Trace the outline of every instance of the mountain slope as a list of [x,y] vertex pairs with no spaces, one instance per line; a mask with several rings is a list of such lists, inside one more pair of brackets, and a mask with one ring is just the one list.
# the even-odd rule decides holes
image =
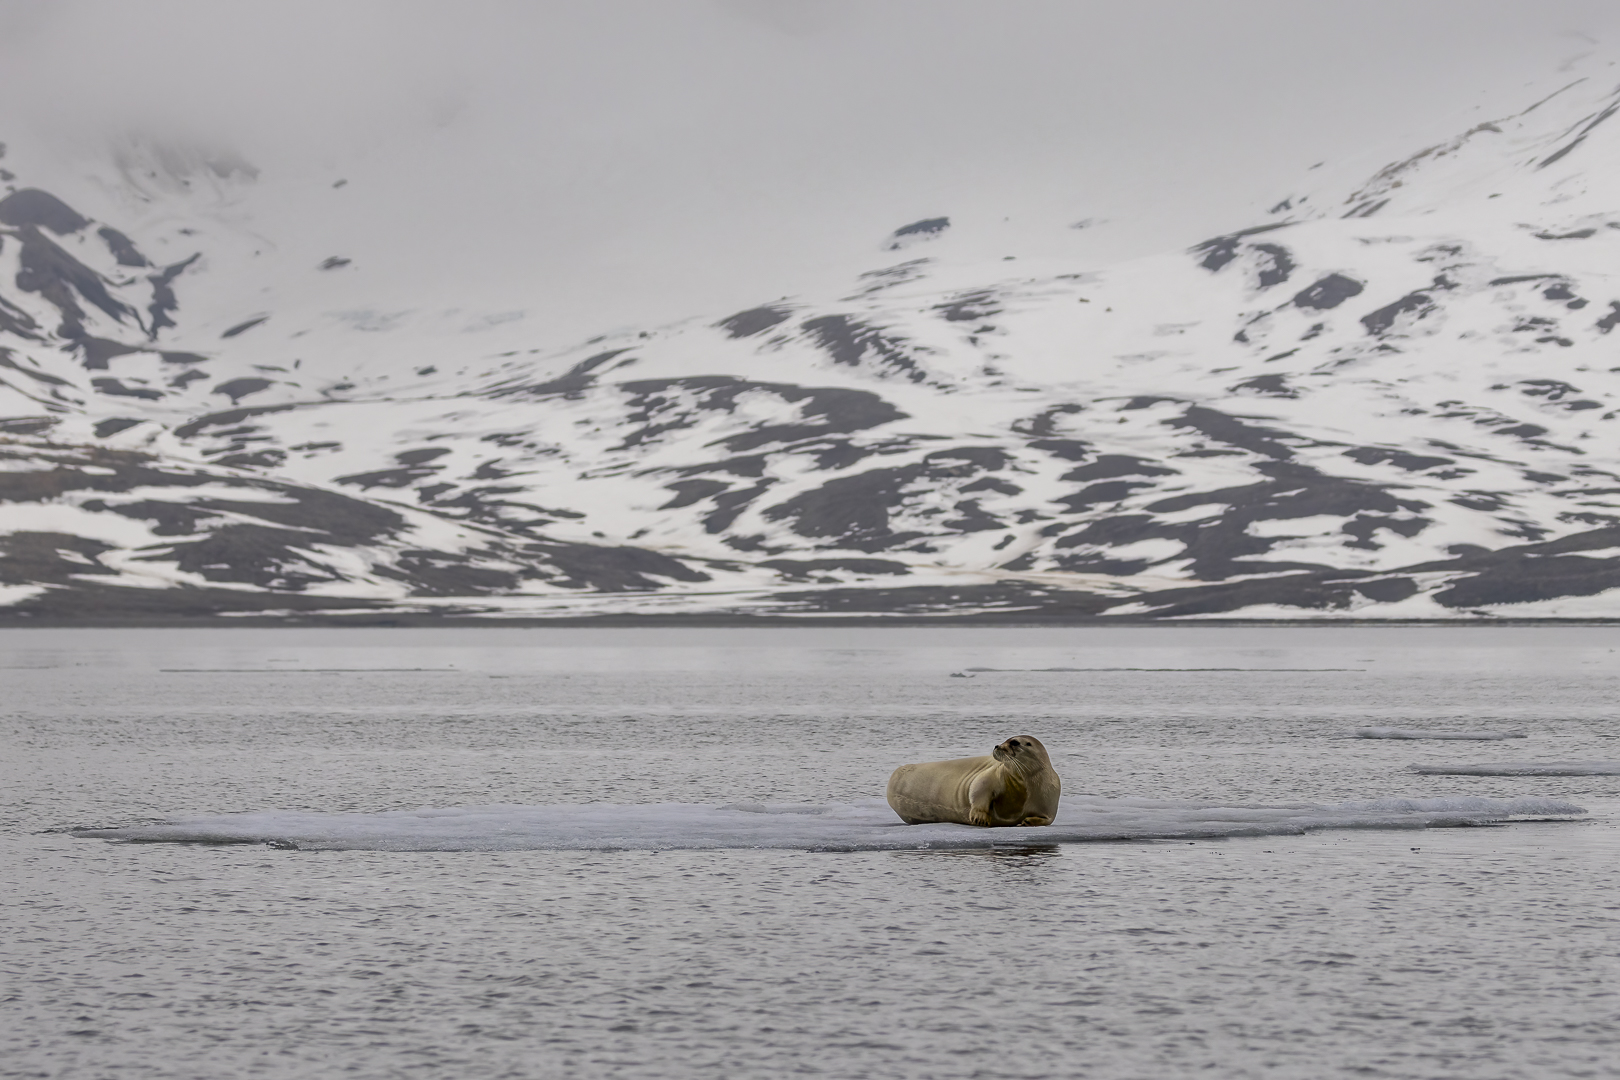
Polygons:
[[994,257],[947,217],[906,225],[878,246],[883,261],[836,295],[792,297],[659,329],[614,333],[562,354],[525,347],[535,332],[521,316],[462,306],[361,306],[409,268],[367,279],[365,261],[335,252],[316,261],[307,236],[276,247],[254,209],[274,201],[250,166],[234,158],[125,146],[109,179],[75,188],[111,221],[17,176],[0,207],[0,605],[17,618],[163,612],[443,612],[546,616],[618,614],[966,614],[1008,617],[1613,617],[1620,584],[1620,337],[1620,186],[1620,92],[1582,80],[1359,180],[1325,178],[1278,203],[1269,219],[1168,254],[1099,270],[1056,258]]

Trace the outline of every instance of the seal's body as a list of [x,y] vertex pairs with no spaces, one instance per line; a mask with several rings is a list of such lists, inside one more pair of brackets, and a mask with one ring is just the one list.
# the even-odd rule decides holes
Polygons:
[[991,756],[902,765],[892,773],[887,790],[887,802],[907,824],[950,822],[980,826],[1039,826],[1051,824],[1057,812],[1061,783],[1041,742],[1030,736],[1016,736],[995,747]]

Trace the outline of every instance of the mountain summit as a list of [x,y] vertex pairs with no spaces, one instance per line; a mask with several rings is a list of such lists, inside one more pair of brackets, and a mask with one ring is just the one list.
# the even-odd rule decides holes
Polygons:
[[[7,619],[156,619],[179,616],[966,616],[1007,618],[1579,618],[1620,616],[1620,281],[1620,90],[1579,80],[1363,177],[1307,176],[1264,217],[1174,252],[1104,268],[975,251],[972,220],[943,215],[895,225],[836,294],[776,298],[666,327],[609,334],[562,353],[537,349],[523,313],[375,302],[409,268],[369,266],[364,256],[253,217],[267,180],[240,157],[128,142],[92,205],[6,166],[0,209],[0,611]],[[344,198],[342,179],[299,198]]]

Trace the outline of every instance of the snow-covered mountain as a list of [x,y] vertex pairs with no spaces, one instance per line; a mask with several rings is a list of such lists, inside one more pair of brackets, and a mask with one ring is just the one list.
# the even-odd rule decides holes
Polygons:
[[344,178],[282,191],[240,158],[127,141],[103,168],[36,181],[20,159],[0,162],[0,613],[11,619],[154,618],[178,615],[829,616],[1424,618],[1620,616],[1620,148],[1620,89],[1582,78],[1364,177],[1309,173],[1264,219],[1171,253],[1103,268],[1052,255],[985,254],[1005,239],[940,215],[876,238],[843,287],[545,351],[531,319],[425,293],[417,266],[374,265],[302,223],[346,199]]

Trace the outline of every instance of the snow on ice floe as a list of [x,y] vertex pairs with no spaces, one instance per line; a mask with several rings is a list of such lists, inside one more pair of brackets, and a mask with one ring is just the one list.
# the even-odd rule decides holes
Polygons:
[[1527,734],[1520,732],[1502,732],[1486,730],[1461,731],[1381,727],[1363,727],[1355,730],[1354,737],[1363,739],[1492,741],[1527,738]]
[[1421,828],[1474,825],[1528,818],[1567,818],[1587,813],[1582,807],[1544,797],[1385,799],[1330,804],[1232,804],[1082,796],[1066,799],[1053,826],[1015,829],[984,829],[948,824],[904,826],[880,798],[837,804],[695,804],[494,806],[356,813],[276,811],[179,817],[157,824],[73,831],[73,836],[124,841],[221,844],[256,843],[307,850],[453,851],[762,849],[822,851],[948,849],[1076,842],[1284,835],[1317,830],[1359,828]]
[[1523,761],[1500,762],[1473,764],[1437,764],[1408,766],[1411,771],[1429,775],[1513,776],[1597,776],[1620,775],[1620,761],[1559,761],[1545,762]]

